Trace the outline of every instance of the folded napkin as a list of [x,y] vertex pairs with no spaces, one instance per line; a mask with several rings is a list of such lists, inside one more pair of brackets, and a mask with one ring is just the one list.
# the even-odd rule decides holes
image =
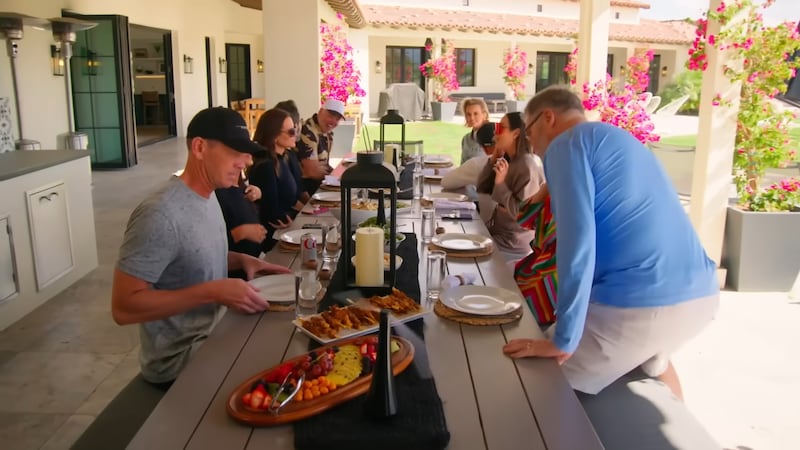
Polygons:
[[338,177],[330,175],[326,175],[324,178],[323,183],[324,184],[331,186],[340,186],[340,180]]
[[435,209],[466,210],[476,210],[476,206],[475,203],[467,201],[463,202],[460,202],[447,199],[433,198],[433,205]]
[[463,273],[456,275],[448,275],[442,282],[442,289],[447,289],[456,287],[462,285],[470,285],[474,284],[477,278],[477,274],[473,273]]

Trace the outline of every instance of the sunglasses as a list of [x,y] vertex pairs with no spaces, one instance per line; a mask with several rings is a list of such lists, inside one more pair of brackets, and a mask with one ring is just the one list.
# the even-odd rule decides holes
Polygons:
[[504,133],[506,129],[507,128],[503,126],[502,123],[499,122],[495,124],[495,136],[500,135]]
[[291,129],[283,130],[281,131],[284,132],[290,137],[294,137],[297,135],[297,131],[296,128],[289,128]]
[[542,115],[544,111],[540,111],[529,124],[525,127],[526,135],[530,130],[530,129],[539,119]]

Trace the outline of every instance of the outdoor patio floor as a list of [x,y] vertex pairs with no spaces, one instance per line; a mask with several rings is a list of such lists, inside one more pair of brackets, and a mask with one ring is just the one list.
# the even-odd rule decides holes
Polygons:
[[[139,165],[128,170],[93,172],[94,201],[100,266],[91,274],[0,334],[0,441],[5,449],[67,449],[104,407],[137,372],[138,335],[136,326],[117,327],[110,317],[110,291],[112,270],[127,220],[131,211],[158,180],[163,180],[184,164],[185,150],[182,138],[169,140],[140,149]],[[681,376],[688,407],[726,449],[797,449],[800,445],[800,429],[796,412],[800,399],[800,303],[784,293],[745,293],[723,292],[721,309],[717,321],[676,355],[675,364]]]

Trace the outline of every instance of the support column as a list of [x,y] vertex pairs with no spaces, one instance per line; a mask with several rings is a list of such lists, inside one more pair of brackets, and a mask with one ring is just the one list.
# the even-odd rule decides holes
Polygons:
[[608,48],[610,5],[610,0],[581,0],[578,42],[578,55],[576,81],[578,86],[582,87],[586,83],[593,84],[598,81],[605,79]]
[[320,109],[320,80],[319,76],[320,50],[319,34],[320,14],[317,0],[304,0],[284,1],[262,0],[262,16],[263,20],[265,101],[268,108],[283,100],[292,99],[296,102],[302,117],[307,118]]
[[[721,259],[722,245],[731,180],[733,152],[735,141],[736,125],[741,87],[741,83],[731,83],[723,74],[723,66],[729,59],[728,52],[720,52],[709,46],[707,50],[708,67],[703,77],[699,113],[699,127],[693,173],[690,212],[691,220],[709,257],[719,264]],[[721,27],[717,21],[708,21],[708,33],[715,35],[719,33]],[[730,101],[731,106],[712,106],[712,100],[718,93],[724,101]],[[715,10],[723,0],[709,0],[709,10]]]

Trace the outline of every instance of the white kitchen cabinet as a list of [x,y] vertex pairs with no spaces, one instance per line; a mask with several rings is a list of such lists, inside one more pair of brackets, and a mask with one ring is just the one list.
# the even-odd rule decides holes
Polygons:
[[18,291],[16,276],[16,268],[13,251],[11,230],[8,217],[0,217],[0,303],[15,295]]
[[26,192],[28,205],[29,220],[37,287],[40,291],[50,284],[71,271],[74,265],[71,237],[67,193],[64,182],[60,182]]

